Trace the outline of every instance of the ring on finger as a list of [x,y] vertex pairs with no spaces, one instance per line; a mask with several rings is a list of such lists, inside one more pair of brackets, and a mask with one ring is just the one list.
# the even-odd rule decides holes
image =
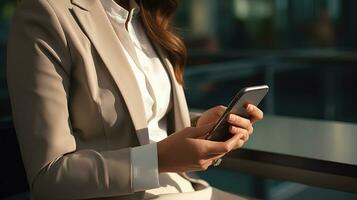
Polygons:
[[212,165],[215,167],[221,164],[222,160],[221,158],[214,160]]

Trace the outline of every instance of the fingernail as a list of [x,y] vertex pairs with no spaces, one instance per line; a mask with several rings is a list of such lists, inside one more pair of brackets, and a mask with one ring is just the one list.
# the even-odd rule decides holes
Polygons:
[[233,135],[234,129],[234,128],[235,127],[231,126],[230,125],[229,130]]
[[248,105],[247,107],[247,111],[250,112],[254,111],[253,110],[253,106],[252,105]]
[[228,120],[228,121],[233,122],[234,120],[234,116],[231,114],[230,113]]

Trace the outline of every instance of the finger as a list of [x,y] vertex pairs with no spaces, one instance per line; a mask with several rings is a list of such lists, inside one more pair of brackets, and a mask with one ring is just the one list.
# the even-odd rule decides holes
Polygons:
[[221,155],[214,156],[201,161],[198,167],[198,170],[206,170],[209,166],[213,165],[215,161],[222,158],[225,154],[219,154]]
[[254,130],[254,127],[252,125],[248,131],[249,135],[253,134]]
[[[246,140],[241,139],[242,135],[238,134],[235,134],[233,137],[228,140],[224,142],[219,142],[209,141],[211,144],[208,149],[207,155],[206,159],[211,157],[212,156],[217,157],[222,156],[230,151],[235,149],[240,148],[244,145],[245,141]],[[247,140],[249,137],[248,135],[248,137]]]
[[233,135],[231,138],[224,142],[212,141],[207,140],[203,140],[206,146],[205,147],[206,151],[205,154],[215,154],[215,155],[227,153],[233,149],[234,149],[236,141],[239,140],[240,135]]
[[212,130],[215,125],[215,123],[211,123],[197,127],[190,127],[187,129],[192,129],[188,131],[189,135],[189,137],[194,138],[198,138],[204,136]]
[[219,155],[226,153],[230,151],[232,147],[229,146],[224,142],[213,141],[205,140],[206,148],[206,155],[210,155],[208,157],[212,156]]
[[243,137],[239,134],[235,134],[234,136],[229,139],[230,140],[225,141],[227,148],[228,152],[227,150],[227,153],[232,150],[235,149],[238,144],[239,140],[241,140],[240,137]]
[[248,130],[232,126],[229,127],[229,128],[232,134],[236,134],[239,135],[239,138],[244,141],[245,141],[245,142],[249,140],[249,138],[250,134]]
[[213,161],[214,161],[221,158],[227,154],[221,154],[216,156],[215,156],[211,158],[209,158]]
[[210,158],[208,160],[211,166],[216,160],[223,158],[222,157],[226,155],[224,154],[220,154],[222,155],[218,155]]
[[242,141],[247,142],[249,139],[249,135],[251,135],[247,132],[245,133],[241,136],[241,140],[244,140]]
[[233,125],[236,126],[246,129],[248,129],[251,125],[251,121],[248,119],[246,119],[237,115],[233,114],[230,114],[228,117],[228,122]]
[[210,160],[215,160],[220,158],[224,156],[225,155],[227,154],[225,153],[221,153],[219,154],[207,154],[205,157],[205,159]]
[[236,149],[240,148],[244,146],[245,142],[244,140],[239,140],[236,145],[234,149]]
[[246,129],[244,129],[239,127],[233,126],[229,126],[229,132],[233,134],[241,134],[241,135],[245,134],[249,134],[250,127],[248,130]]
[[247,112],[251,117],[250,116],[251,120],[251,123],[255,123],[255,122],[263,119],[263,115],[264,115],[263,111],[261,111],[258,107],[254,106],[256,105],[248,104],[246,108]]

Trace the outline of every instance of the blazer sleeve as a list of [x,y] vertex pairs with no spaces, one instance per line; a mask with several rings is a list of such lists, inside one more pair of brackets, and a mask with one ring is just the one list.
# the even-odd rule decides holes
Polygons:
[[133,193],[131,175],[131,148],[127,148],[113,151],[76,150],[76,144],[70,124],[69,114],[67,105],[69,97],[71,61],[65,34],[52,8],[46,0],[25,0],[20,5],[15,15],[8,44],[7,78],[15,127],[32,195],[36,199],[80,199],[126,195]]

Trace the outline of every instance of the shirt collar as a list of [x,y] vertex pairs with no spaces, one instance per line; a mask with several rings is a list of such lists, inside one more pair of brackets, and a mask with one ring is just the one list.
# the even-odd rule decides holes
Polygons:
[[124,8],[122,7],[113,0],[101,0],[103,6],[107,14],[115,18],[120,22],[125,23],[128,21],[130,21],[135,17],[137,16],[140,10],[140,9],[135,0],[130,0],[130,11],[128,11]]

